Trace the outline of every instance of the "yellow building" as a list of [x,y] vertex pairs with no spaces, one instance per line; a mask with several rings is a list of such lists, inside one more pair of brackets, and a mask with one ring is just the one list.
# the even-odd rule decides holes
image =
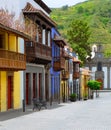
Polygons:
[[85,68],[81,68],[80,71],[80,96],[82,99],[87,98],[88,98],[89,92],[90,91],[87,86],[87,82],[91,77],[91,71]]
[[61,71],[61,81],[60,94],[60,98],[63,99],[63,102],[68,101],[70,93],[70,88],[69,90],[70,86],[69,82],[70,74],[70,69],[72,69],[72,65],[71,67],[69,60],[73,58],[70,53],[71,53],[72,50],[71,49],[69,46],[64,46],[63,54],[62,52],[64,59],[65,57],[65,61],[64,66],[65,66],[64,70]]
[[0,25],[0,111],[6,111],[10,109],[17,109],[22,107],[22,102],[23,96],[22,91],[23,93],[23,70],[27,69],[26,68],[26,59],[24,45],[24,38],[28,37],[27,36],[20,32],[5,26],[1,24]]

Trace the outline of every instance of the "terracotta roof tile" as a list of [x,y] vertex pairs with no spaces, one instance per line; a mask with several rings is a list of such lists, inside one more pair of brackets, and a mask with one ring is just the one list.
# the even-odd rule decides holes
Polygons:
[[29,13],[34,13],[38,14],[43,17],[54,26],[56,26],[56,23],[42,11],[35,8],[28,2],[27,3],[27,4],[23,10],[22,8],[22,10],[24,14]]

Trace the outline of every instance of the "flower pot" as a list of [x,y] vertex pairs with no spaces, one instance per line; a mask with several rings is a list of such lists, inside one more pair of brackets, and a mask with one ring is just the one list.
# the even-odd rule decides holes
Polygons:
[[77,99],[72,99],[70,98],[71,103],[72,102],[75,102],[76,100]]

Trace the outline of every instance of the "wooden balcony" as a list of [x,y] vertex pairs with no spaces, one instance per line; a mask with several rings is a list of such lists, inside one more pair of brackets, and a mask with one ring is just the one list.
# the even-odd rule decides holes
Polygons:
[[14,71],[25,70],[26,68],[26,56],[23,54],[19,53],[6,50],[0,50],[0,70],[5,71]]
[[55,59],[53,67],[55,71],[60,71],[65,69],[65,59],[61,57],[60,57],[56,59],[55,57],[56,61]]
[[35,63],[40,64],[47,64],[51,62],[52,58],[51,54],[52,52],[51,51],[51,47],[48,46],[37,42],[33,43],[35,42],[26,42],[26,54],[27,58],[26,56],[27,62],[33,63],[31,62]]
[[62,80],[68,80],[69,78],[69,72],[67,71],[63,71],[62,74]]
[[73,79],[78,79],[80,77],[80,73],[78,72],[74,72],[73,77]]

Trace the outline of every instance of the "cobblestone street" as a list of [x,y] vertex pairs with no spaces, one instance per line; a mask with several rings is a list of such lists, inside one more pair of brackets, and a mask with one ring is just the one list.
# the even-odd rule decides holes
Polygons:
[[46,109],[39,111],[26,115],[15,118],[9,120],[3,121],[0,122],[0,130],[111,130],[111,94],[110,92],[108,93],[101,93],[99,97],[100,98],[95,98],[92,100],[83,101],[79,101],[72,103],[61,103],[58,108],[48,109],[46,111]]

